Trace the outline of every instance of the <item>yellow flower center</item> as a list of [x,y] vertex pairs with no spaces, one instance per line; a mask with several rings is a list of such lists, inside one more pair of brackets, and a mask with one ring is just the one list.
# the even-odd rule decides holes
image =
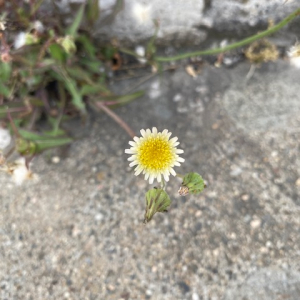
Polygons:
[[144,166],[146,169],[150,169],[152,171],[159,171],[164,170],[169,167],[173,160],[174,154],[171,146],[168,140],[160,137],[150,137],[143,142],[139,147],[138,152],[138,157],[140,164]]

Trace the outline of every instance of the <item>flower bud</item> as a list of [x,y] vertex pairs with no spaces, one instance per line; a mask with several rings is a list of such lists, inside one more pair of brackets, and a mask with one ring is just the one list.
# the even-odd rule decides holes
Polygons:
[[156,188],[154,188],[149,190],[146,194],[146,210],[144,219],[144,223],[146,223],[150,221],[156,212],[166,212],[169,207],[171,203],[171,201],[168,195],[164,190]]
[[37,149],[37,145],[33,141],[29,141],[22,138],[18,138],[16,142],[16,148],[17,152],[21,154],[22,155],[33,155],[36,153]]
[[76,51],[76,45],[75,45],[73,37],[72,37],[68,35],[63,38],[58,39],[58,43],[62,46],[66,53],[70,54],[71,53],[75,53]]
[[184,176],[182,184],[178,192],[181,196],[185,196],[190,193],[191,194],[197,194],[201,192],[205,187],[204,181],[202,177],[197,173],[192,172],[190,173],[189,173]]
[[31,33],[26,33],[25,36],[25,45],[30,45],[39,43],[39,38],[33,34]]

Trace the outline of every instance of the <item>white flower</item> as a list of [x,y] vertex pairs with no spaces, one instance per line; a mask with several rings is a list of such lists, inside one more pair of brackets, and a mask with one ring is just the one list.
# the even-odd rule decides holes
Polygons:
[[0,30],[5,31],[6,27],[5,24],[6,26],[6,22],[4,20],[0,20]]
[[138,45],[140,46],[136,46],[135,50],[136,54],[140,56],[138,59],[140,63],[145,64],[147,61],[145,57],[144,59],[145,55],[145,47]]
[[12,179],[16,184],[17,185],[22,185],[24,181],[29,180],[36,180],[38,179],[37,175],[32,172],[28,167],[27,169],[25,158],[22,157],[17,160],[11,165],[7,167],[7,173],[11,174],[12,175]]
[[18,49],[24,46],[26,42],[26,33],[24,32],[20,32],[20,34],[19,32],[15,38],[14,43],[14,48],[17,49]]
[[162,182],[162,175],[167,182],[171,173],[174,177],[176,173],[173,168],[175,166],[180,166],[184,159],[178,156],[184,151],[176,148],[179,144],[177,136],[170,139],[171,133],[166,129],[161,132],[157,132],[157,128],[153,126],[152,131],[149,129],[146,130],[142,129],[141,132],[142,137],[134,137],[134,141],[130,141],[131,148],[125,150],[125,153],[133,155],[127,159],[132,162],[128,165],[131,167],[135,166],[135,175],[137,176],[141,173],[145,174],[145,180],[148,180],[151,185],[156,177],[158,182]]
[[9,147],[9,145],[11,141],[11,136],[9,130],[5,129],[0,127],[0,150],[3,149],[5,149],[8,145]]
[[298,42],[297,44],[291,47],[287,53],[288,54],[291,65],[295,66],[296,68],[300,68],[300,45]]
[[152,7],[149,5],[147,5],[139,3],[135,3],[133,7],[132,12],[134,19],[141,25],[145,25],[152,21],[152,11],[151,13]]
[[41,21],[37,20],[33,23],[33,27],[37,32],[42,33],[43,33],[45,28],[44,27],[43,23]]

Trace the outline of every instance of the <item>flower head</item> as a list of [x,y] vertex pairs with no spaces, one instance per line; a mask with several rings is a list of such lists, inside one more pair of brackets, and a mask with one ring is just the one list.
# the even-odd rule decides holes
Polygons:
[[298,42],[297,44],[291,47],[287,53],[288,54],[291,65],[292,65],[297,68],[300,68],[300,45]]
[[137,176],[141,173],[145,174],[145,180],[148,180],[151,185],[156,177],[158,182],[162,181],[162,175],[167,182],[171,173],[174,177],[176,173],[173,168],[175,166],[179,166],[185,160],[178,155],[185,151],[176,148],[179,144],[177,136],[169,139],[172,133],[165,129],[161,132],[157,132],[157,128],[153,126],[152,131],[149,129],[146,130],[142,129],[141,131],[142,138],[134,137],[134,141],[130,141],[131,148],[125,150],[125,153],[133,155],[127,159],[132,162],[128,165],[131,167],[135,166],[135,175]]
[[5,172],[12,176],[12,180],[14,181],[16,185],[22,185],[24,181],[28,180],[32,180],[36,181],[38,180],[38,176],[31,171],[26,163],[26,159],[22,157],[11,163],[5,164],[4,165],[0,170]]

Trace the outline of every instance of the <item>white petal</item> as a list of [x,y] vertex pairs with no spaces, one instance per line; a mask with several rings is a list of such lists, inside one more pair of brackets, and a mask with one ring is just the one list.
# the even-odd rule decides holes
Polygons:
[[174,138],[170,139],[170,143],[175,144],[178,139],[177,137],[172,137]]
[[152,184],[154,180],[154,177],[152,173],[149,178],[149,184]]
[[173,168],[170,168],[169,170],[172,175],[175,176],[176,176],[176,173]]
[[130,141],[129,140],[129,144],[134,147],[135,145],[136,147],[136,142]]
[[174,161],[174,166],[181,166],[181,164],[180,163],[176,161],[175,163]]
[[145,180],[148,180],[150,173],[146,171],[145,174]]
[[135,170],[135,176],[138,176],[143,170],[144,169],[140,166],[138,166]]
[[155,134],[157,134],[157,129],[158,128],[154,127],[152,129],[153,134],[157,135]]
[[161,182],[161,173],[158,173],[157,177],[157,181],[160,182]]
[[176,154],[180,154],[184,153],[184,150],[180,149],[176,149]]
[[165,128],[162,132],[163,137],[164,136],[167,136],[168,132],[167,128],[166,130]]
[[140,132],[143,137],[145,137],[146,131],[143,129],[141,129]]
[[137,160],[136,159],[136,155],[133,155],[126,160],[131,161]]
[[147,136],[151,135],[151,130],[149,129],[146,130]]
[[171,145],[174,147],[175,147],[179,145],[181,143],[178,142],[176,142]]
[[166,173],[163,174],[165,181],[169,181],[169,174],[164,174]]
[[136,161],[134,161],[130,163],[129,166],[130,167],[134,167],[132,166],[138,165],[138,162]]
[[129,149],[125,149],[125,153],[130,154],[135,154],[136,152],[137,151],[132,148]]
[[179,162],[184,162],[186,160],[184,158],[178,157],[177,160]]
[[167,138],[169,139],[172,134],[170,131],[168,134],[167,132]]
[[133,138],[135,142],[139,142],[140,138],[139,138],[135,136],[134,138]]

